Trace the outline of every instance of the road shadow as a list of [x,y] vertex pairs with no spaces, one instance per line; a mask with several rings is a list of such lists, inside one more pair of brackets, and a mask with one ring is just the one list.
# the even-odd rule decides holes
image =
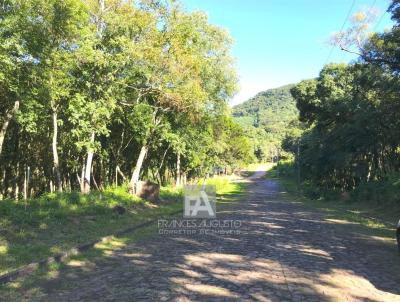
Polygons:
[[35,281],[24,280],[18,285],[31,300],[46,301],[241,301],[324,301],[340,300],[361,301],[400,301],[400,265],[394,242],[382,240],[380,232],[372,230],[367,232],[362,225],[354,225],[345,221],[332,221],[324,213],[306,208],[300,203],[282,200],[285,194],[276,181],[256,177],[247,179],[248,186],[246,195],[241,202],[222,210],[217,219],[241,221],[240,233],[224,234],[211,233],[207,235],[193,234],[174,235],[157,233],[132,243],[122,240],[119,246],[107,245],[94,249],[91,253],[74,258],[71,262],[55,270],[50,274],[45,272]]

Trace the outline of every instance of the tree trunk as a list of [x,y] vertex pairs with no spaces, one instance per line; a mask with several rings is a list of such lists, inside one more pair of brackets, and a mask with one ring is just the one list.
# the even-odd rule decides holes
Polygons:
[[84,188],[84,183],[85,167],[85,160],[83,159],[81,171],[81,175],[80,177],[77,171],[77,177],[79,184],[81,192],[83,192]]
[[148,151],[148,146],[144,145],[143,145],[140,151],[139,156],[137,160],[135,168],[133,172],[131,180],[129,186],[129,193],[131,194],[135,194],[135,186],[136,184],[139,180],[140,171],[143,164],[144,159]]
[[167,153],[170,148],[170,146],[168,146],[164,152],[163,156],[160,163],[159,167],[156,174],[157,174],[157,179],[160,185],[163,183],[162,178],[162,169],[164,164],[165,158]]
[[6,171],[6,167],[2,172],[1,185],[2,185],[0,189],[1,189],[1,200],[5,198],[5,185]]
[[[94,153],[92,149],[90,147],[87,154],[87,156],[86,165],[84,175],[83,184],[83,188],[82,192],[83,194],[87,194],[90,192],[90,188],[91,170],[92,162]],[[95,140],[95,132],[92,132],[91,137],[91,144],[93,144]]]
[[180,153],[178,152],[177,156],[176,177],[176,187],[177,187],[181,185],[181,179],[180,164],[181,166],[180,157]]
[[116,169],[116,173],[120,175],[121,175],[121,176],[123,179],[124,182],[126,180],[126,176],[124,174],[121,170],[119,166],[117,165]]
[[92,171],[91,171],[93,182],[94,185],[97,191],[100,191],[100,189],[96,181],[95,176],[93,172],[93,165],[92,167]]
[[53,135],[52,142],[53,162],[54,169],[55,183],[56,187],[58,191],[58,192],[62,192],[62,188],[61,177],[59,166],[59,158],[57,148],[58,141],[57,143],[58,132],[57,113],[56,109],[53,109],[52,118],[53,116]]
[[17,202],[19,198],[19,180],[20,168],[20,164],[19,159],[16,166],[16,169],[15,181],[14,190],[14,197]]
[[3,124],[0,130],[0,154],[1,154],[4,141],[6,132],[9,125],[9,123],[11,120],[15,115],[19,108],[19,101],[15,101],[13,109],[8,112],[7,113]]
[[99,164],[99,187],[102,192],[105,188],[107,184],[106,181],[106,172],[104,168],[104,165],[103,158],[100,157]]

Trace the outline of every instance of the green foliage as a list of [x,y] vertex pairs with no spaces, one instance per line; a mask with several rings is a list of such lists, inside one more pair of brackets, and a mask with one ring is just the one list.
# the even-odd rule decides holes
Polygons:
[[[317,79],[302,81],[290,90],[296,101],[300,114],[300,120],[309,127],[300,135],[292,134],[286,138],[283,144],[286,150],[293,153],[296,158],[296,166],[300,167],[304,192],[314,197],[337,198],[349,190],[352,200],[374,200],[381,203],[387,203],[387,199],[398,203],[400,190],[397,183],[400,166],[399,121],[400,101],[398,92],[400,88],[399,67],[397,51],[399,32],[398,26],[394,26],[391,31],[373,34],[360,50],[361,55],[359,61],[349,65],[339,64],[331,64],[324,66]],[[390,9],[393,14],[393,19],[398,23],[398,1],[394,1]]]
[[285,86],[261,92],[251,99],[233,108],[233,114],[235,121],[243,127],[247,136],[251,143],[253,152],[258,160],[263,161],[271,161],[279,155],[284,157],[288,155],[282,152],[281,142],[286,135],[288,131],[292,131],[296,127],[293,121],[297,120],[298,111],[294,100],[289,91],[294,85],[287,85]]
[[295,163],[291,160],[280,160],[274,169],[278,177],[279,175],[284,176],[294,178],[296,177],[296,170]]
[[352,190],[360,184],[366,182],[383,179],[388,173],[396,171],[399,166],[397,118],[393,112],[399,105],[392,90],[387,90],[388,80],[395,86],[397,79],[379,67],[366,64],[355,64],[350,66],[340,65],[327,65],[312,85],[313,89],[304,89],[310,86],[310,81],[303,82],[297,85],[292,91],[298,102],[301,117],[310,127],[302,136],[300,144],[300,157],[297,158],[303,170],[303,177],[310,180],[318,186],[335,190]]
[[[175,1],[144,1],[104,0],[104,8],[99,1],[68,0],[64,1],[24,0],[10,0],[0,6],[0,130],[0,197],[20,199],[28,166],[31,170],[28,195],[36,197],[54,190],[75,191],[84,188],[87,184],[101,191],[109,185],[125,181],[137,170],[140,178],[146,178],[162,183],[171,183],[181,174],[193,178],[206,175],[217,166],[237,166],[249,159],[249,145],[243,131],[229,117],[227,102],[237,90],[237,77],[231,53],[232,40],[226,31],[209,23],[207,16],[201,12],[187,12]],[[143,146],[146,151],[143,163],[137,162]],[[177,160],[178,156],[181,162],[179,172]]]
[[377,180],[365,183],[361,183],[355,190],[351,192],[351,199],[355,201],[368,202],[373,202],[377,204],[386,204],[391,203],[396,204],[400,203],[400,177],[399,172],[388,175],[386,179],[382,180]]
[[[271,125],[272,128],[274,121],[283,122],[275,116],[278,113],[283,115],[282,118],[285,121],[290,121],[297,113],[295,103],[290,93],[290,89],[294,86],[292,84],[258,93],[255,97],[241,104],[234,107],[233,111],[233,115],[238,117],[245,116],[249,116],[253,117],[253,126],[266,125]],[[268,119],[274,114],[274,120]]]
[[[300,167],[303,193],[313,198],[337,199],[345,197],[352,200],[373,201],[383,204],[399,201],[398,175],[400,167],[399,123],[400,101],[398,92],[400,88],[398,46],[400,28],[396,25],[391,30],[381,33],[375,33],[361,46],[359,61],[349,65],[341,64],[330,64],[323,67],[318,78],[301,82],[291,89],[300,113],[300,121],[306,123],[301,132],[292,133],[285,138],[282,146],[295,156],[294,168]],[[393,13],[393,20],[398,23],[399,2],[395,0],[388,10]]]

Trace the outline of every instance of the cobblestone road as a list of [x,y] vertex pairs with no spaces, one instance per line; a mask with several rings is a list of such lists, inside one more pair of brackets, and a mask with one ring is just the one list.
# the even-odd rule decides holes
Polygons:
[[327,219],[323,213],[306,208],[300,203],[284,201],[285,196],[275,181],[253,178],[246,196],[233,208],[219,213],[218,219],[241,220],[240,234],[178,235],[156,235],[127,246],[91,263],[74,263],[59,272],[58,278],[41,283],[42,295],[35,298],[45,301],[400,301],[400,258],[396,253],[394,242],[385,242],[370,234],[365,234],[344,221],[334,221]]

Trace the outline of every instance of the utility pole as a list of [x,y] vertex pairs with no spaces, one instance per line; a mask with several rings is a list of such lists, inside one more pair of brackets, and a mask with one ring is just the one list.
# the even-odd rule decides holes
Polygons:
[[31,167],[27,166],[25,168],[24,186],[24,200],[26,201],[28,197],[29,191],[30,174],[30,168]]
[[298,139],[297,142],[297,185],[299,191],[300,189],[300,171],[301,173],[300,168],[300,139]]
[[24,178],[24,199],[26,202],[27,196],[27,169],[25,165]]
[[277,148],[277,175],[279,179],[279,168],[280,154],[280,150],[281,149]]

